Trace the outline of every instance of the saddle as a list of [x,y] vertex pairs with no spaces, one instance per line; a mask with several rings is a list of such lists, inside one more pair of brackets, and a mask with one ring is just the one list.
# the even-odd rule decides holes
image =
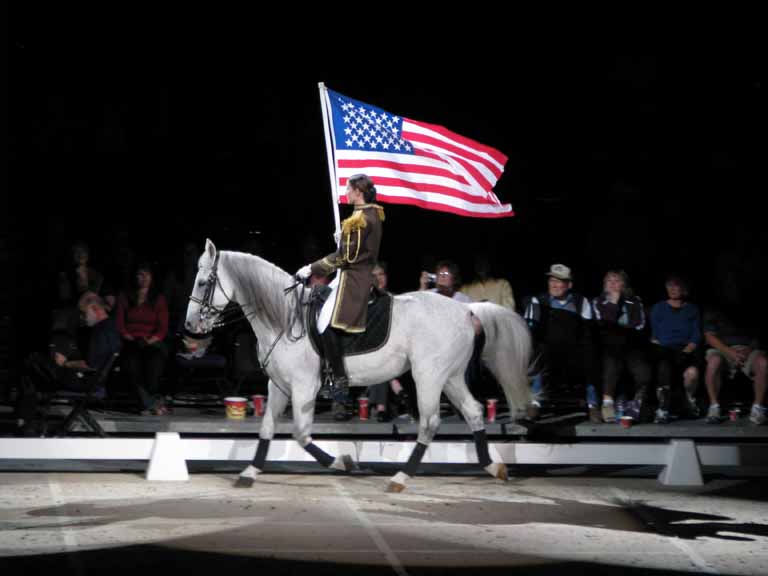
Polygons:
[[[366,326],[366,331],[358,334],[340,334],[339,339],[343,356],[353,356],[373,352],[383,347],[388,342],[391,326],[391,314],[393,302],[392,294],[380,291],[373,286],[368,303]],[[320,356],[324,358],[323,347],[320,340],[321,336],[317,327],[317,320],[323,305],[331,293],[331,288],[324,285],[316,285],[312,289],[307,310],[307,324],[309,337],[313,347]]]

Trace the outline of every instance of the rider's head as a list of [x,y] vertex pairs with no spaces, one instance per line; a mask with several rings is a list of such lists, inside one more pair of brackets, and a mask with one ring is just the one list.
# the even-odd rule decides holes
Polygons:
[[366,174],[356,174],[348,179],[348,186],[356,190],[362,194],[363,198],[366,203],[374,203],[376,200],[376,190],[372,180]]

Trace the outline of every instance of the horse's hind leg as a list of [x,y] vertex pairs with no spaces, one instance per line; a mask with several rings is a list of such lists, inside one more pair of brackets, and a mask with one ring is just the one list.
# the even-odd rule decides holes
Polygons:
[[503,463],[496,463],[492,461],[489,453],[488,444],[483,417],[482,407],[472,395],[467,386],[463,375],[451,379],[446,386],[444,391],[446,395],[456,408],[460,410],[473,433],[474,440],[479,463],[481,467],[494,477],[506,481],[508,477],[507,466]]
[[251,487],[255,481],[255,477],[262,472],[266,459],[270,443],[275,431],[275,421],[283,412],[287,405],[288,397],[282,389],[277,387],[270,378],[268,385],[268,394],[267,405],[260,429],[258,446],[253,461],[240,473],[234,487]]

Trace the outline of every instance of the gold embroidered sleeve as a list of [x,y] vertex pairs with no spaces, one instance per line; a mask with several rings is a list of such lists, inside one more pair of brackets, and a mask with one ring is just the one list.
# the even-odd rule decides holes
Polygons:
[[322,276],[327,276],[342,265],[344,261],[340,252],[335,252],[311,264],[312,273]]

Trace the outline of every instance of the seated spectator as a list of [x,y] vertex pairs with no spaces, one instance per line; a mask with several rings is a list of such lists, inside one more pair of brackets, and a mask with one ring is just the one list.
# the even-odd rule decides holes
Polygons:
[[538,417],[541,404],[539,399],[545,391],[553,391],[556,380],[565,379],[570,383],[574,382],[585,389],[590,421],[597,423],[602,422],[593,376],[592,327],[592,312],[588,300],[572,290],[571,269],[562,264],[553,264],[548,273],[548,291],[530,298],[524,310],[524,316],[532,333],[535,349],[534,357],[538,356],[537,365],[538,372],[534,378],[533,385],[534,400],[527,408],[528,419],[534,420]]
[[460,290],[461,282],[460,271],[458,265],[449,260],[444,260],[437,263],[434,274],[424,271],[421,272],[419,290],[429,290],[443,295],[458,301],[467,303],[474,301]]
[[686,399],[687,413],[694,418],[699,417],[699,410],[694,397],[699,384],[698,353],[701,342],[701,324],[699,307],[687,301],[688,295],[687,285],[680,277],[672,275],[667,277],[665,284],[668,299],[656,303],[651,310],[651,333],[652,351],[656,364],[658,402],[657,421],[667,422],[671,393],[671,387],[681,373]]
[[754,398],[750,413],[750,421],[757,425],[764,424],[766,420],[765,394],[766,390],[766,376],[768,363],[765,351],[758,348],[759,343],[748,336],[744,330],[734,323],[724,314],[717,310],[708,310],[704,316],[703,326],[705,341],[709,347],[706,351],[706,364],[705,383],[709,397],[710,404],[707,415],[707,421],[711,423],[719,423],[721,414],[719,399],[722,380],[722,370],[727,367],[732,378],[740,371],[753,381]]
[[98,295],[92,292],[87,292],[81,296],[78,305],[81,313],[87,326],[91,328],[88,350],[86,369],[98,371],[105,367],[115,353],[121,352],[122,344],[115,320],[108,315],[106,302]]
[[168,309],[164,296],[158,293],[153,284],[153,273],[150,264],[142,264],[137,268],[135,288],[126,293],[122,293],[118,299],[116,320],[119,331],[123,339],[122,367],[132,387],[138,394],[142,411],[158,415],[166,414],[168,410],[158,394],[159,380],[164,368],[167,353],[164,341],[168,331]]
[[228,356],[231,352],[225,344],[229,337],[228,332],[217,331],[214,335],[209,335],[202,337],[187,333],[180,334],[178,349],[175,354],[175,376],[164,393],[174,396],[179,388],[185,392],[188,384],[196,381],[209,382],[214,381],[218,387],[218,392],[225,397],[235,390],[228,377]]
[[512,289],[508,281],[502,278],[494,278],[490,276],[490,268],[488,256],[484,254],[481,254],[476,257],[475,264],[476,279],[470,284],[462,286],[461,291],[474,301],[478,302],[487,301],[515,310],[515,302]]
[[[77,304],[85,322],[91,329],[87,350],[83,355],[77,346],[74,337],[66,332],[56,332],[52,335],[49,355],[34,353],[27,360],[26,364],[28,377],[19,397],[17,407],[18,416],[22,423],[31,424],[37,411],[37,392],[60,390],[79,392],[86,392],[88,383],[87,379],[83,377],[84,373],[97,372],[105,368],[114,355],[121,351],[121,340],[114,320],[107,315],[106,305],[98,295],[92,292],[85,292]],[[106,397],[106,389],[94,390],[93,397],[101,400]]]
[[53,311],[53,330],[61,329],[64,325],[75,336],[78,346],[84,350],[87,346],[89,335],[89,329],[82,324],[82,319],[78,309],[78,300],[85,292],[90,291],[101,295],[107,310],[110,314],[116,301],[112,290],[101,274],[89,265],[89,248],[84,242],[75,242],[71,248],[72,266],[65,271],[60,272],[56,286],[56,307]]
[[[441,294],[459,302],[470,303],[474,301],[468,296],[460,291],[461,283],[461,277],[458,265],[449,260],[443,260],[437,263],[434,274],[422,270],[420,278],[420,285],[419,290],[427,290]],[[482,332],[482,327],[478,319],[473,314],[472,319],[476,337],[480,336]],[[477,355],[475,355],[468,368],[471,372],[475,371],[478,360]]]
[[[390,408],[390,404],[395,404],[402,410],[407,404],[406,395],[402,385],[398,379],[393,379],[390,381],[375,385],[369,386],[367,392],[368,399],[374,410],[378,421],[383,422],[390,420],[392,416]],[[387,292],[388,281],[387,268],[386,263],[382,262],[377,262],[374,266],[372,273],[375,279],[375,285],[378,290],[382,292]],[[395,398],[390,398],[390,389]]]
[[202,358],[207,354],[213,339],[211,336],[203,338],[195,338],[186,334],[181,337],[181,349],[176,353],[177,357],[190,361]]
[[651,377],[651,369],[645,357],[645,339],[642,332],[645,326],[645,314],[642,302],[633,292],[629,284],[628,275],[622,270],[609,270],[604,277],[602,294],[592,300],[592,305],[597,331],[602,363],[602,377],[603,393],[601,414],[604,422],[614,422],[616,418],[614,399],[619,379],[624,368],[628,370],[635,382],[635,404],[640,407],[644,404]]
[[102,295],[107,311],[111,311],[115,303],[115,297],[111,289],[105,282],[102,274],[89,266],[90,251],[86,243],[76,242],[71,249],[72,257],[74,266],[65,272],[59,273],[58,288],[58,297],[59,305],[63,307],[76,305],[81,295],[88,291]]

